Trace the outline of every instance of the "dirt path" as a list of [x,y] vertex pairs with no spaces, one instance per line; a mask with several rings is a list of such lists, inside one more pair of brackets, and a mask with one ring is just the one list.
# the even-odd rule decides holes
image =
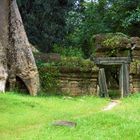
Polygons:
[[103,111],[107,111],[112,109],[120,103],[120,101],[118,100],[111,100],[111,102],[105,107],[104,107]]

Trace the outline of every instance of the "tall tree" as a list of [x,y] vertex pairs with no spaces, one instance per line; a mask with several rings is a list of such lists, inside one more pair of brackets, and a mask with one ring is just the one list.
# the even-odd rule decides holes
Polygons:
[[67,29],[66,18],[68,13],[74,5],[77,0],[39,0],[41,1],[35,0],[29,0],[31,1],[25,0],[18,0],[19,6],[27,32],[30,41],[34,44],[40,47],[38,48],[43,51],[49,52],[55,43],[60,44],[62,44],[67,33]]
[[17,77],[21,80],[23,85],[27,85],[26,86],[28,90],[31,95],[35,95],[38,91],[39,87],[39,78],[37,69],[32,52],[26,34],[18,8],[16,1],[17,0],[1,0],[0,3],[0,18],[3,20],[0,20],[0,78],[0,92],[4,92],[6,87],[6,83],[9,83],[10,89],[14,89],[17,82]]

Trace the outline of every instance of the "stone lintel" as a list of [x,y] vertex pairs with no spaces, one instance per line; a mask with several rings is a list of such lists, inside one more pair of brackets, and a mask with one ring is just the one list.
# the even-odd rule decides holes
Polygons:
[[96,58],[91,58],[92,61],[94,61],[94,63],[100,65],[98,64],[105,65],[120,65],[124,63],[125,64],[129,64],[131,62],[131,58],[129,57],[94,57]]

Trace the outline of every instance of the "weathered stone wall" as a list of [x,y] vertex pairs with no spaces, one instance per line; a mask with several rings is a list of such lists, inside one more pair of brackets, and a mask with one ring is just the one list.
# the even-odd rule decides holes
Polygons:
[[93,62],[88,59],[87,60],[85,59],[74,57],[61,57],[57,54],[35,54],[36,62],[37,62],[40,75],[41,85],[42,89],[46,94],[53,93],[67,95],[74,95],[72,96],[81,95],[97,95],[97,94],[98,74],[99,70],[97,66]]
[[132,51],[133,60],[140,60],[140,50],[138,49],[136,49]]
[[133,60],[130,65],[130,89],[131,93],[136,93],[140,92],[140,47],[139,49],[140,45],[138,44],[136,44],[138,48],[137,48],[133,50],[132,51],[132,56]]
[[131,93],[135,93],[140,92],[140,74],[134,74],[132,75],[131,76],[132,80],[130,82],[130,89]]
[[[102,67],[108,70],[108,73],[106,73],[108,88],[113,88],[109,90],[115,90],[113,89],[117,87],[121,92],[121,88],[119,89],[120,83],[121,85],[120,78],[125,77],[125,78],[122,85],[127,87],[127,92],[128,94],[128,89],[131,93],[140,92],[140,38],[134,37],[136,38],[130,38],[119,36],[119,40],[118,41],[118,37],[111,39],[110,38],[102,44],[100,44],[100,41],[94,44],[97,48],[96,47],[96,52],[90,59],[95,61],[88,61],[77,58],[66,58],[62,61],[60,57],[55,54],[52,54],[55,56],[45,54],[41,54],[37,56],[38,61],[42,61],[49,64],[46,65],[46,66],[54,61],[56,62],[55,65],[54,65],[59,72],[59,76],[57,75],[59,85],[58,90],[58,91],[62,93],[62,92],[69,95],[84,95],[82,94],[98,95],[99,87],[98,79],[99,67],[102,68]],[[128,64],[126,65],[125,66],[124,77],[120,72],[123,65],[124,64]],[[47,70],[42,72],[43,74],[48,73],[48,68],[44,68]],[[95,60],[100,60],[101,63],[99,63]],[[117,39],[115,43],[114,44],[114,39]],[[110,65],[110,67],[107,66]],[[115,82],[113,81],[116,80]],[[110,87],[108,86],[111,85]],[[130,86],[130,91],[129,89]]]
[[[98,34],[100,35],[95,35],[93,38],[93,45],[95,49],[96,47],[95,53],[92,58],[95,62],[96,58],[103,58],[103,62],[105,57],[113,57],[116,59],[120,57],[125,57],[130,59],[131,60],[128,64],[129,68],[129,84],[130,90],[129,90],[131,93],[140,92],[140,38],[138,37],[131,37],[131,38],[125,35],[119,34]],[[115,63],[112,63],[112,67],[114,65]],[[118,72],[119,74],[119,71]]]
[[76,72],[72,71],[66,72],[61,73],[59,78],[60,84],[60,89],[63,93],[67,93],[69,95],[97,95],[97,82],[98,76],[98,72],[97,70],[95,71],[87,71],[89,72],[85,71],[80,72],[74,71]]
[[140,38],[136,37],[133,37],[132,39],[132,43],[134,47],[134,49],[132,51],[132,59],[133,57],[132,61],[133,61],[130,66],[130,73],[132,84],[131,83],[132,87],[132,93],[139,92],[140,92]]

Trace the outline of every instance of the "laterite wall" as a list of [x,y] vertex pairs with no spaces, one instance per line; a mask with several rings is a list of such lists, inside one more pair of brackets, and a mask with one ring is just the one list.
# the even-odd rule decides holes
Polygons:
[[42,89],[46,93],[51,93],[53,92],[65,95],[70,95],[74,96],[79,95],[97,95],[98,91],[97,90],[98,78],[98,74],[99,70],[97,66],[93,62],[88,59],[87,60],[79,58],[74,57],[70,57],[62,58],[57,54],[36,54],[35,56],[37,64],[39,62],[44,65],[42,66],[38,65],[40,76],[41,81]]
[[130,65],[130,91],[131,93],[140,92],[140,48],[138,48],[132,51],[132,57],[133,59],[131,64]]
[[61,73],[59,78],[60,82],[60,88],[61,92],[66,93],[70,95],[85,95],[83,94],[90,95],[97,95],[97,87],[98,71],[96,70],[94,71],[69,71],[65,72],[67,71]]

